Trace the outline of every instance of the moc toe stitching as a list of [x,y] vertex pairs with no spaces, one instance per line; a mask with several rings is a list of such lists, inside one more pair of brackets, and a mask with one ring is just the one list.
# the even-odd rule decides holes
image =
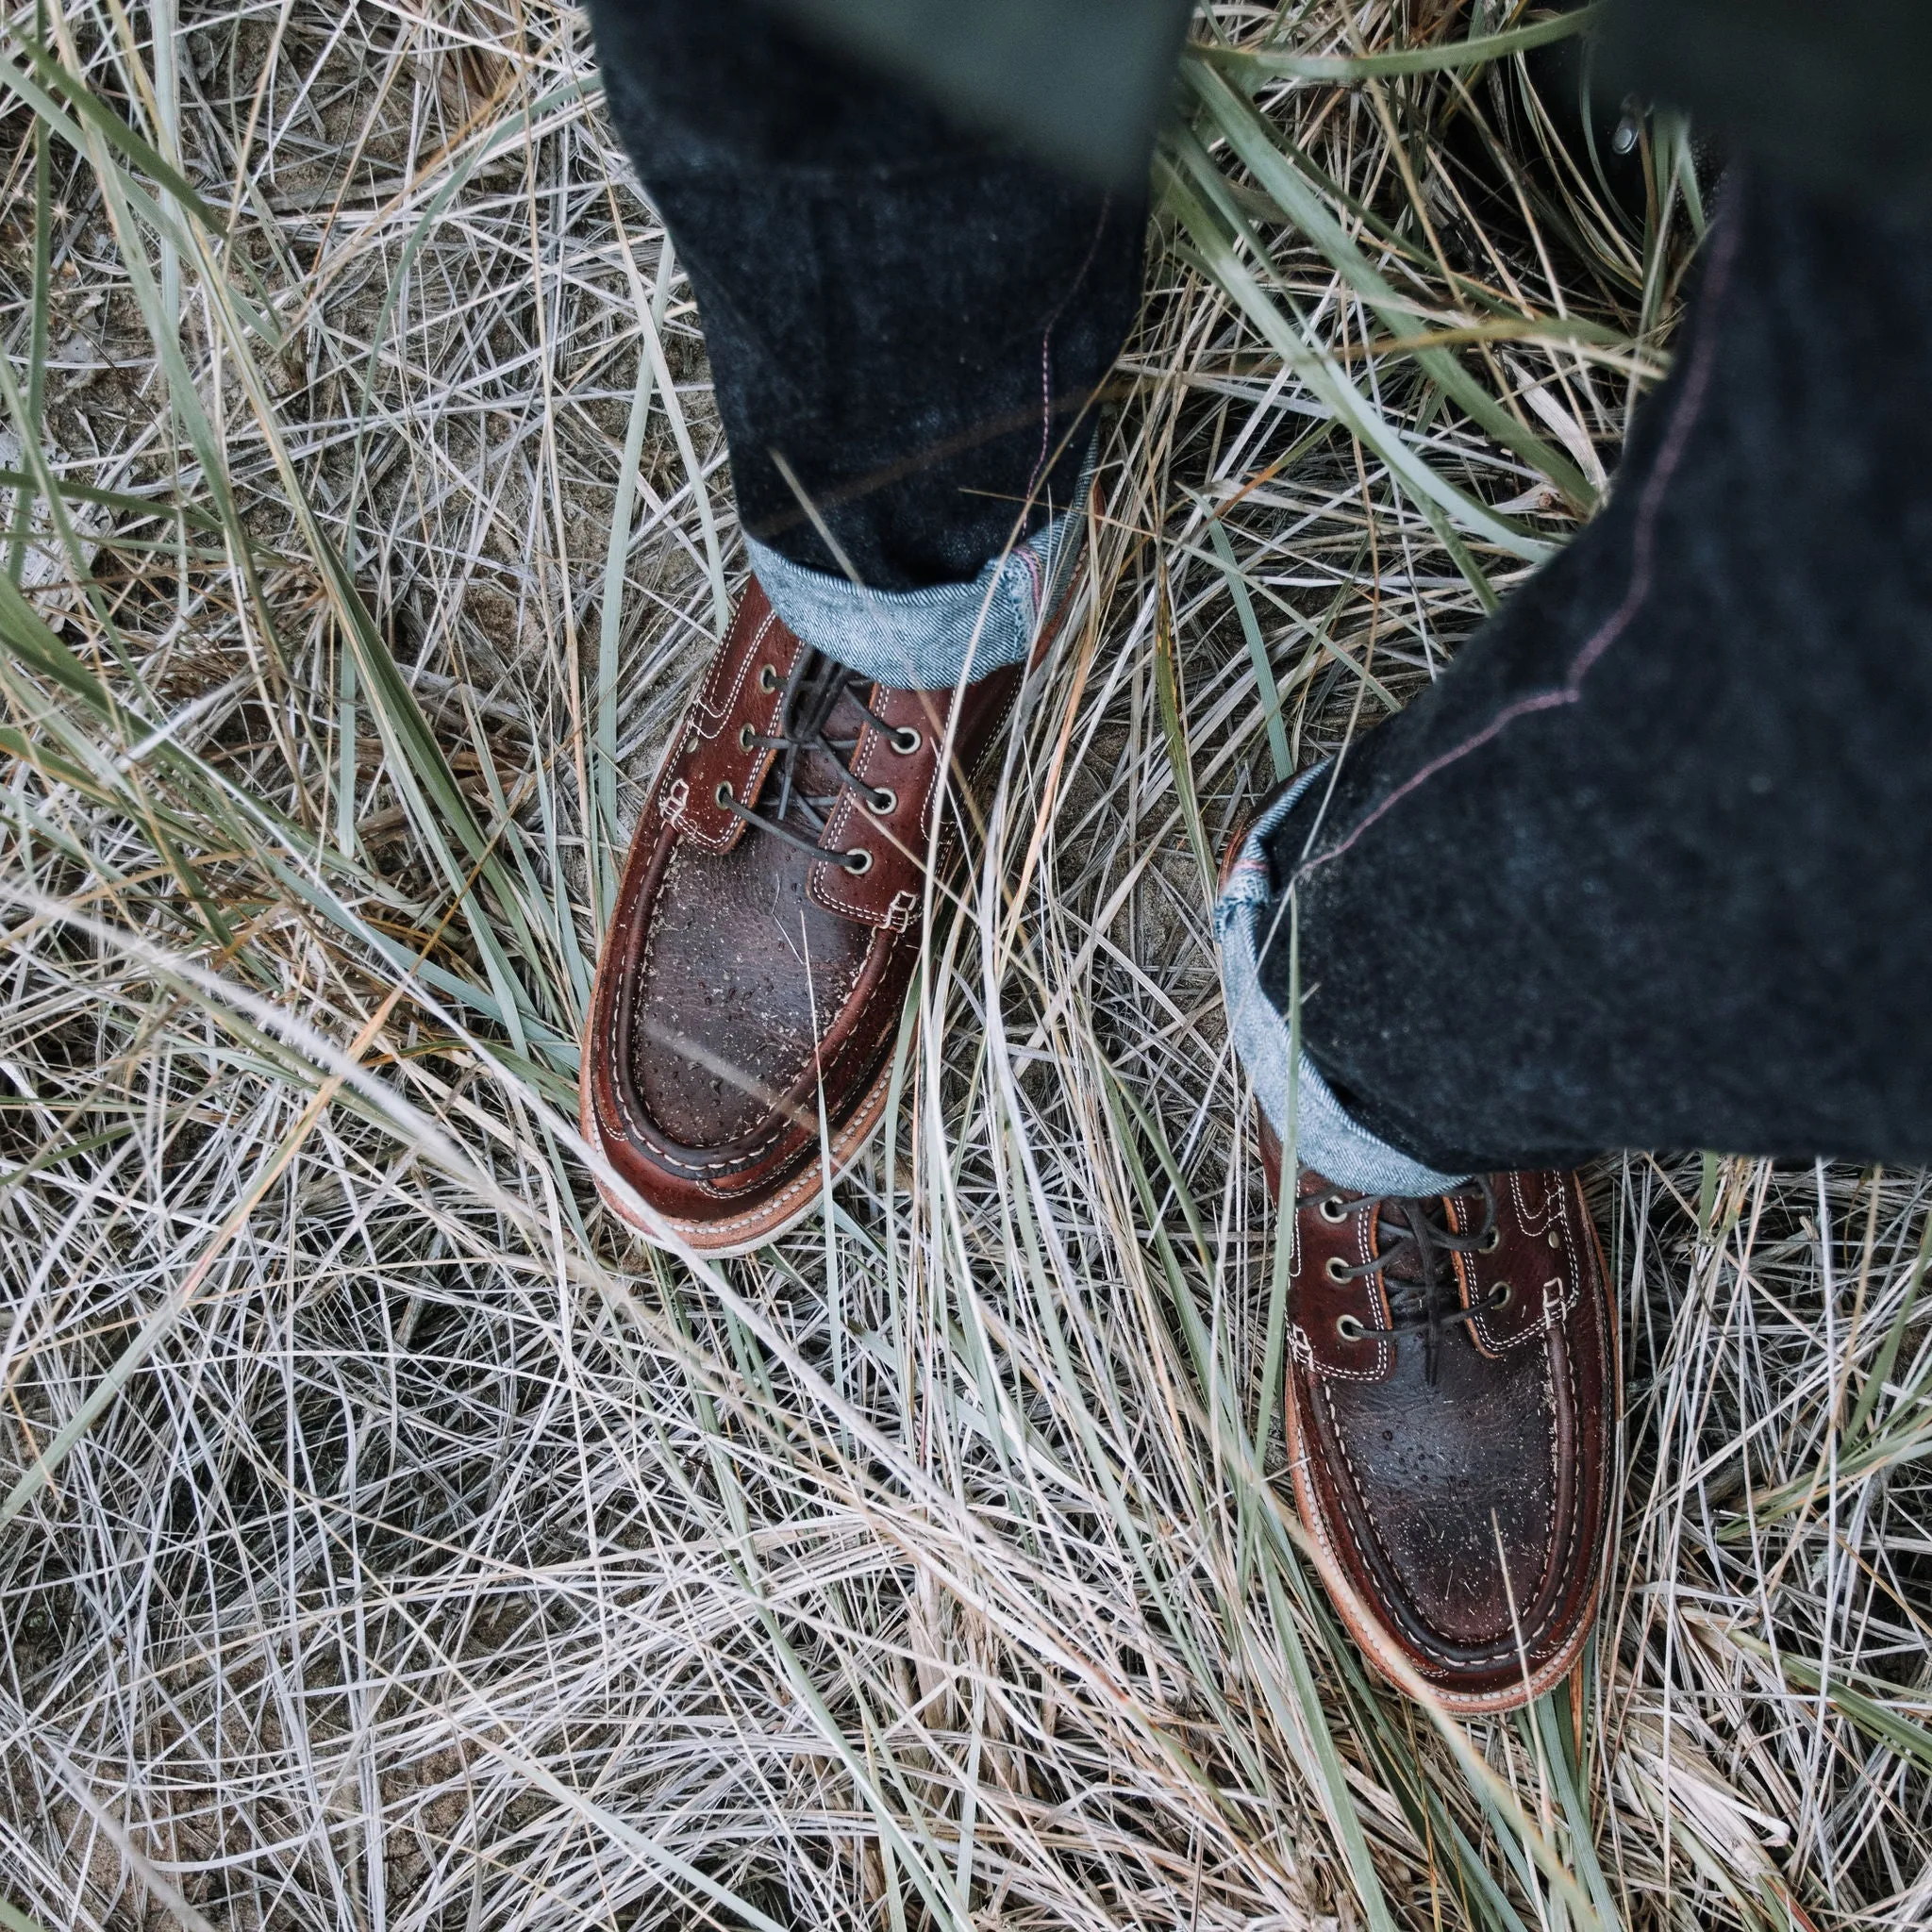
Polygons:
[[643,908],[645,924],[636,960],[621,977],[618,996],[610,1001],[606,1048],[612,1073],[611,1091],[625,1135],[669,1167],[694,1177],[722,1173],[753,1160],[777,1141],[788,1123],[781,1112],[761,1140],[721,1160],[701,1158],[703,1151],[679,1141],[652,1118],[636,1083],[633,1054],[625,1051],[625,1032],[635,1024],[645,998],[665,897],[663,882],[679,857],[675,841],[652,868],[652,876],[637,895],[625,924],[635,925],[637,908]]
[[[1327,1435],[1347,1472],[1355,1505],[1373,1540],[1377,1594],[1385,1609],[1395,1614],[1405,1641],[1451,1669],[1471,1672],[1534,1657],[1562,1603],[1562,1580],[1574,1557],[1580,1511],[1569,1509],[1561,1557],[1557,1557],[1555,1524],[1545,1544],[1532,1604],[1543,1607],[1534,1624],[1525,1624],[1520,1648],[1513,1633],[1490,1645],[1457,1645],[1428,1625],[1403,1577],[1403,1566],[1391,1550],[1347,1443],[1347,1430],[1334,1411],[1332,1397],[1324,1387],[1320,1391],[1329,1412]],[[1550,1430],[1552,1477],[1560,1480],[1557,1430]]]
[[[830,660],[801,663],[804,647],[770,608],[754,578],[646,797],[593,991],[580,1109],[588,1134],[653,1212],[644,1218],[606,1189],[610,1205],[648,1234],[660,1223],[713,1252],[738,1252],[783,1231],[820,1195],[827,1152],[835,1174],[851,1162],[882,1114],[932,875],[926,862],[942,784],[968,784],[987,763],[1014,710],[1023,675],[1012,666],[956,690],[901,691],[840,679]],[[839,862],[863,826],[875,863],[859,875]],[[941,872],[960,844],[949,824],[937,841]],[[774,773],[789,768],[797,790],[788,791],[780,824]],[[895,795],[888,811],[874,804],[888,785]]]
[[[630,999],[613,1008],[611,1052],[620,1075],[612,1084],[627,1133],[663,1164],[708,1185],[707,1176],[721,1176],[757,1167],[791,1131],[816,1146],[816,1127],[808,1135],[799,1116],[803,1111],[816,1115],[818,1093],[827,1062],[840,1058],[839,1023],[823,1037],[808,1043],[792,1084],[767,1103],[764,1127],[705,1148],[679,1141],[652,1117],[628,1064],[629,1056],[620,1056],[616,1036],[620,1018],[634,1017],[643,1000],[661,895],[652,902],[652,923],[641,949]],[[865,952],[829,991],[827,1007],[843,1016],[858,983],[876,963],[880,946],[876,935]],[[869,1068],[853,1085],[863,1088],[876,1068]]]
[[[822,1185],[822,1176],[815,1162],[807,1164],[771,1194],[761,1194],[754,1208],[742,1213],[708,1221],[702,1224],[708,1233],[728,1235],[772,1223],[776,1218],[781,1218],[787,1206],[803,1195],[814,1195]],[[831,1151],[834,1163],[841,1159],[854,1144],[867,1137],[875,1122],[862,1120],[863,1110],[832,1137]],[[674,1225],[683,1225],[675,1216],[665,1217]]]
[[[1271,1197],[1292,1219],[1284,1436],[1299,1517],[1326,1565],[1324,1583],[1368,1661],[1398,1683],[1415,1672],[1447,1708],[1471,1717],[1506,1712],[1546,1691],[1574,1667],[1602,1604],[1610,1551],[1622,1369],[1616,1309],[1600,1243],[1574,1174],[1514,1172],[1493,1177],[1504,1248],[1489,1279],[1511,1284],[1517,1295],[1492,1307],[1474,1255],[1452,1250],[1453,1278],[1441,1281],[1460,1307],[1438,1324],[1434,1288],[1424,1284],[1427,1327],[1449,1378],[1440,1399],[1431,1370],[1427,1395],[1394,1340],[1330,1333],[1345,1312],[1374,1327],[1396,1326],[1372,1275],[1344,1288],[1326,1278],[1323,1257],[1371,1260],[1360,1230],[1324,1225],[1316,1205],[1328,1194],[1362,1201],[1307,1168],[1284,1177],[1279,1144],[1257,1108],[1259,1157]],[[1451,1194],[1442,1203],[1451,1233],[1466,1238],[1475,1224],[1469,1201]],[[1446,1519],[1435,1500],[1473,1484],[1471,1502],[1458,1520]],[[1221,868],[1224,886],[1246,841],[1246,823],[1232,830]],[[1482,1576],[1470,1588],[1470,1554],[1478,1542],[1489,1551]]]

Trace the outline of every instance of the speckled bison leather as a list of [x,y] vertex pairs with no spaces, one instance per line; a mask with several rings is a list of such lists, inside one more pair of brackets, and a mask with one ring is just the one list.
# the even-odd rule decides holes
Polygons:
[[[834,1141],[876,1087],[891,1049],[918,950],[927,856],[954,691],[872,690],[869,708],[894,727],[883,732],[850,697],[841,697],[826,736],[858,741],[849,762],[871,797],[841,796],[812,854],[748,824],[720,803],[721,793],[770,813],[775,755],[752,741],[777,734],[786,678],[804,646],[778,620],[754,579],[675,740],[640,816],[599,973],[585,1050],[585,1123],[619,1174],[666,1219],[683,1224],[700,1247],[768,1230],[774,1206],[817,1192],[822,1113]],[[968,686],[958,700],[953,767],[970,773],[993,742],[1020,686],[1017,666]],[[839,789],[819,754],[807,754],[793,772],[798,790],[830,794]],[[852,851],[870,854],[869,869],[858,875],[843,861]]]
[[[1453,1707],[1469,1712],[1507,1709],[1541,1693],[1569,1670],[1590,1627],[1601,1591],[1614,1464],[1619,1383],[1614,1316],[1599,1246],[1574,1174],[1524,1172],[1491,1175],[1498,1218],[1488,1253],[1446,1256],[1461,1309],[1473,1312],[1438,1332],[1434,1379],[1419,1332],[1376,1338],[1357,1331],[1391,1327],[1390,1297],[1374,1273],[1338,1280],[1328,1267],[1361,1267],[1381,1251],[1381,1224],[1371,1204],[1305,1169],[1298,1179],[1290,1295],[1287,1434],[1304,1524],[1335,1559],[1358,1603],[1336,1603],[1374,1662],[1395,1651]],[[1474,1190],[1429,1205],[1454,1233],[1478,1233],[1483,1203]],[[1278,1193],[1279,1146],[1268,1146],[1273,1180]]]

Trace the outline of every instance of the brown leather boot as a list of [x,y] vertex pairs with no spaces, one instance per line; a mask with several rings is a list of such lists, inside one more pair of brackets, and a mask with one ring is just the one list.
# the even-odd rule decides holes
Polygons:
[[[1284,1375],[1285,1439],[1301,1521],[1349,1586],[1329,1597],[1367,1657],[1387,1674],[1399,1657],[1455,1712],[1503,1712],[1532,1701],[1570,1673],[1595,1617],[1605,1573],[1621,1398],[1617,1324],[1601,1249],[1574,1174],[1500,1172],[1440,1197],[1410,1199],[1354,1193],[1303,1166],[1296,1182]],[[1259,1150],[1271,1198],[1281,1203],[1282,1146],[1257,1113]],[[1230,836],[1220,872],[1224,889],[1247,839],[1245,821]]]
[[[1355,1194],[1303,1168],[1297,1183],[1285,1387],[1286,1441],[1301,1520],[1346,1577],[1355,1600],[1330,1588],[1338,1612],[1373,1663],[1403,1658],[1449,1708],[1468,1715],[1507,1711],[1541,1695],[1570,1673],[1596,1613],[1604,1577],[1621,1391],[1616,1320],[1600,1247],[1574,1174],[1502,1172],[1432,1200]],[[1261,1154],[1274,1197],[1280,1199],[1280,1145],[1263,1122]]]
[[[893,1047],[921,941],[928,853],[949,731],[955,777],[974,773],[997,742],[1022,681],[1016,665],[955,691],[891,690],[867,681],[805,646],[777,618],[754,579],[643,806],[598,971],[584,1052],[579,1101],[586,1138],[691,1247],[724,1257],[768,1241],[810,1210],[823,1187],[822,1116],[835,1174],[856,1157],[884,1110]],[[606,1200],[648,1235],[657,1231],[608,1189]]]

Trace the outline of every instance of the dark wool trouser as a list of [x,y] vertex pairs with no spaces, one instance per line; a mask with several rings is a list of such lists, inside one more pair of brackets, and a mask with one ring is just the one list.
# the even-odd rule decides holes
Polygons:
[[[1264,841],[1272,891],[1297,895],[1303,1046],[1350,1115],[1384,1143],[1442,1172],[1563,1164],[1614,1147],[1689,1147],[1920,1163],[1932,1153],[1932,216],[1923,202],[1832,201],[1753,161],[1727,180],[1670,380],[1641,407],[1603,512],[1462,647],[1452,671],[1311,787]],[[685,262],[701,308],[746,532],[804,575],[841,569],[799,501],[808,497],[866,585],[898,593],[962,584],[1070,494],[1084,439],[1066,433],[1123,342],[1138,300],[1143,212],[956,126],[906,92],[796,41],[754,1],[591,0],[611,111]],[[1265,918],[1259,985],[1278,1011],[1288,990],[1287,921]]]

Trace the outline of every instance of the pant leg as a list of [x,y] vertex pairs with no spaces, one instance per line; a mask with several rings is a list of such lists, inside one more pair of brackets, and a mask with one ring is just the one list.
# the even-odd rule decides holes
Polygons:
[[1033,530],[1071,501],[1088,440],[1075,422],[1118,352],[1139,306],[1145,195],[1107,193],[954,122],[922,96],[803,38],[762,0],[590,0],[594,34],[614,121],[675,242],[697,295],[744,529],[768,554],[842,583],[842,572],[774,457],[788,463],[859,577],[874,591],[905,592],[970,582],[1012,541],[1017,520]]
[[[1349,750],[1333,791],[1312,787],[1266,841],[1274,885],[1298,893],[1304,1045],[1357,1122],[1432,1168],[1453,1172],[1564,1163],[1610,1148],[1687,1146],[1918,1163],[1932,1154],[1932,216],[1924,202],[1856,208],[1759,173],[1729,181],[1671,379],[1640,411],[1607,508],[1506,605],[1424,697]],[[1260,964],[1263,991],[1285,1002],[1289,964],[1278,938]]]

